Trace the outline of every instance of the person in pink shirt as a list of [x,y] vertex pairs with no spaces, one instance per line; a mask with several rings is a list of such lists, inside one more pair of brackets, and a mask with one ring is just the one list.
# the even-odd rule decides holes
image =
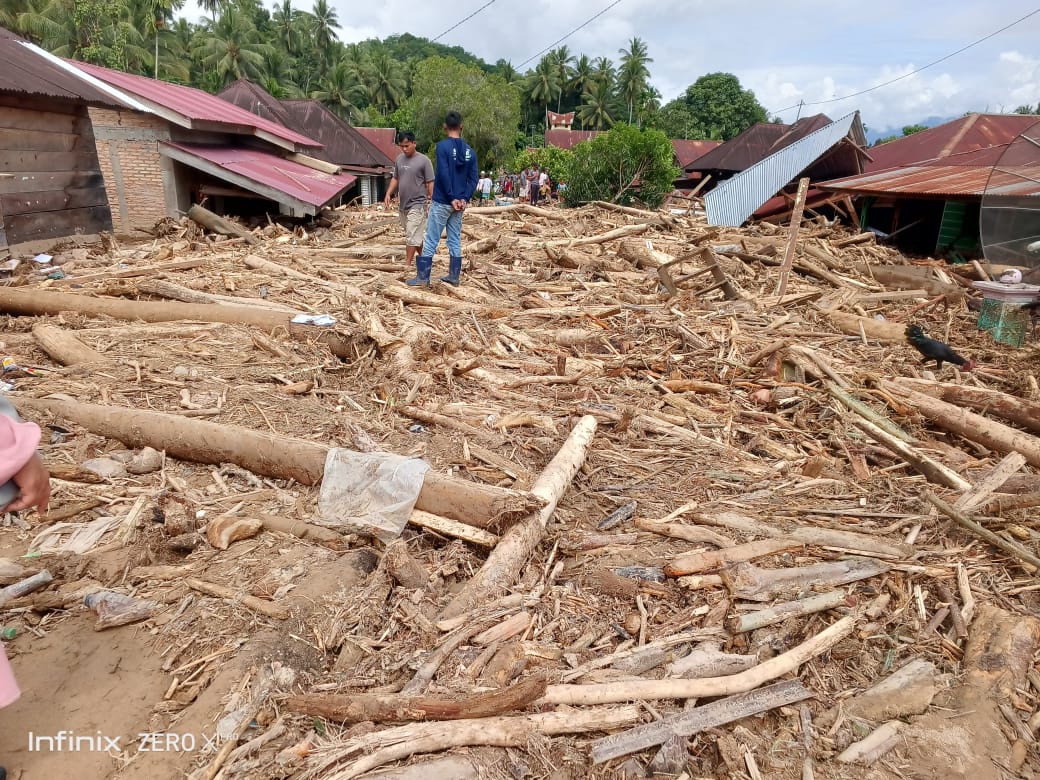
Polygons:
[[[36,450],[41,434],[39,427],[34,423],[21,421],[13,408],[7,400],[0,396],[0,512],[10,512],[33,507],[42,512],[46,511],[50,495],[49,474]],[[0,708],[5,708],[19,699],[20,691],[3,648],[0,643]],[[6,777],[6,771],[0,766],[0,780]]]

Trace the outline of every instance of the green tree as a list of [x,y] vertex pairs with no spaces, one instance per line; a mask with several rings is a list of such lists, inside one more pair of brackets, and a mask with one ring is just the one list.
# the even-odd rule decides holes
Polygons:
[[291,0],[284,0],[276,7],[272,17],[272,21],[278,41],[286,52],[294,55],[301,52],[304,33],[304,23],[305,15],[299,10],[293,8]]
[[361,105],[366,94],[366,88],[355,76],[348,62],[342,60],[319,81],[317,90],[311,92],[310,97],[321,102],[342,118],[349,120],[357,120],[361,113]]
[[646,43],[637,37],[630,40],[628,49],[620,49],[621,59],[617,77],[619,92],[628,107],[628,123],[632,123],[635,107],[648,86],[649,72],[647,65],[654,60],[649,57]]
[[904,137],[912,135],[923,131],[928,129],[927,125],[917,124],[905,126],[902,129],[902,134]]
[[604,56],[598,58],[593,62],[592,69],[593,75],[596,80],[607,83],[613,89],[616,79],[616,69],[612,61],[608,58]]
[[557,97],[557,113],[559,113],[561,108],[561,101],[563,94],[573,75],[573,69],[570,64],[574,61],[574,57],[570,52],[567,46],[562,46],[550,52],[547,56],[555,65],[558,86]]
[[1013,113],[1021,115],[1025,115],[1040,114],[1040,103],[1035,107],[1028,105],[1021,105],[1016,108]]
[[592,83],[590,91],[583,94],[582,103],[577,112],[582,128],[586,130],[603,130],[612,126],[615,122],[619,112],[622,108],[620,100],[615,93],[611,84],[604,80],[597,80]]
[[547,55],[540,60],[533,73],[527,79],[527,93],[531,103],[542,107],[542,117],[543,123],[549,105],[553,99],[559,96],[561,89],[559,77],[559,70],[550,55]]
[[734,137],[756,123],[766,121],[767,113],[757,100],[752,91],[743,89],[736,76],[726,73],[711,73],[701,77],[687,88],[682,99],[695,123],[690,131],[693,138],[725,141]]
[[617,124],[609,131],[577,145],[573,150],[572,162],[566,173],[568,188],[567,205],[578,205],[594,200],[600,200],[622,204],[641,203],[650,208],[658,207],[673,187],[673,181],[680,174],[673,161],[674,153],[671,143],[665,135],[657,130],[642,130],[626,124]]
[[212,80],[219,90],[232,81],[241,78],[259,80],[265,73],[266,62],[273,52],[274,46],[265,42],[253,23],[242,11],[234,7],[228,7],[210,28],[199,33],[193,43],[192,55],[197,57],[205,69],[213,74]]
[[403,98],[407,84],[402,64],[391,57],[386,50],[381,49],[371,57],[366,79],[370,101],[384,113],[389,113],[397,108]]
[[573,151],[551,146],[536,148],[526,148],[518,152],[511,166],[515,170],[522,170],[535,164],[546,171],[554,183],[566,178],[573,161]]
[[411,95],[404,103],[405,115],[412,118],[412,126],[423,148],[429,148],[443,136],[441,130],[445,114],[452,109],[460,112],[464,120],[463,136],[476,151],[482,167],[490,168],[507,163],[513,157],[515,133],[520,119],[520,97],[517,88],[496,75],[485,75],[482,70],[445,57],[433,57],[422,62],[416,67]]

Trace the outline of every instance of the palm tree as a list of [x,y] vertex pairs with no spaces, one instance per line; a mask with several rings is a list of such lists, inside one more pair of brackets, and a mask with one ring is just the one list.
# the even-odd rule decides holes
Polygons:
[[311,93],[310,97],[319,101],[327,106],[335,113],[347,120],[360,118],[361,114],[358,105],[365,96],[366,92],[365,88],[354,76],[348,64],[342,60],[319,82],[319,89]]
[[596,59],[592,65],[592,72],[594,80],[605,82],[613,88],[614,83],[616,76],[616,70],[612,61],[608,58],[604,56]]
[[578,111],[583,129],[594,130],[606,130],[616,122],[616,114],[618,106],[618,101],[611,85],[604,80],[596,80],[590,90],[582,95],[583,102]]
[[630,40],[628,49],[619,49],[621,68],[618,77],[620,91],[628,106],[629,123],[631,123],[635,104],[647,86],[649,77],[648,63],[654,62],[648,55],[648,50],[645,42],[637,37]]
[[192,53],[204,67],[214,72],[221,88],[231,81],[245,77],[258,81],[266,72],[265,63],[275,49],[263,40],[252,21],[246,18],[242,11],[234,7],[228,7],[210,28],[201,32],[193,43]]
[[544,105],[544,109],[542,113],[544,120],[550,101],[559,94],[561,89],[556,65],[550,57],[546,56],[539,62],[534,71],[528,78],[527,87],[529,98],[532,103]]
[[159,79],[159,72],[160,56],[159,51],[161,34],[173,20],[173,12],[183,6],[184,0],[130,0],[128,10],[133,21],[132,26],[144,34],[153,37],[152,74],[153,78]]
[[338,40],[334,28],[339,26],[338,16],[334,8],[330,7],[327,0],[315,0],[312,12],[311,27],[311,32],[320,57],[326,65],[332,61],[333,42]]
[[303,13],[292,6],[292,0],[284,0],[276,8],[272,15],[272,21],[277,38],[286,52],[293,55],[300,53],[303,34],[302,25]]
[[371,68],[366,50],[360,45],[356,43],[352,43],[345,46],[340,62],[355,79],[362,82]]
[[370,101],[381,109],[384,114],[391,112],[399,105],[407,85],[402,65],[399,61],[392,58],[386,49],[380,49],[372,55],[368,75],[368,91]]
[[567,88],[570,92],[580,97],[587,91],[595,79],[595,73],[592,62],[587,55],[582,54],[576,61]]
[[574,57],[569,51],[568,46],[562,46],[550,52],[547,56],[554,63],[557,73],[557,77],[560,88],[557,94],[557,113],[560,112],[562,96],[565,89],[571,80],[573,73],[570,63],[574,61]]
[[499,59],[495,65],[495,72],[502,77],[505,82],[511,84],[519,81],[521,77],[517,70],[512,66],[511,62],[507,61],[503,59]]

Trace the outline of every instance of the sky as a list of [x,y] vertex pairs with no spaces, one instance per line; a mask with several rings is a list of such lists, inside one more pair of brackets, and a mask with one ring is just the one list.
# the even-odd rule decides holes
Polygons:
[[[566,44],[572,53],[620,60],[620,51],[636,36],[648,44],[650,82],[662,93],[662,104],[678,96],[701,75],[713,72],[733,73],[770,113],[789,123],[801,115],[825,113],[834,120],[856,109],[870,130],[896,129],[934,117],[954,117],[973,111],[1007,113],[1024,104],[1040,104],[1040,0],[1002,0],[997,4],[972,0],[875,0],[869,3],[829,0],[719,2],[715,0],[398,0],[364,3],[353,0],[328,0],[340,18],[339,40],[348,43],[406,33],[460,46],[489,63],[505,58],[522,72],[535,66],[543,50]],[[960,53],[952,54],[1033,12],[1030,17]],[[197,22],[200,13],[190,0],[179,14]],[[296,7],[309,11],[314,0],[293,0]],[[912,73],[951,54],[948,59]]]

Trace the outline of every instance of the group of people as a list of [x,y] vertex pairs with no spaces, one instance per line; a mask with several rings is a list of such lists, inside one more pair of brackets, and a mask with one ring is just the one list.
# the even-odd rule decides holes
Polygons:
[[394,192],[398,193],[401,222],[406,238],[406,260],[410,266],[414,259],[416,275],[405,282],[411,286],[430,286],[434,254],[444,231],[449,254],[449,271],[440,280],[457,287],[460,283],[462,266],[461,233],[463,213],[473,197],[479,181],[476,152],[461,138],[462,116],[456,111],[448,111],[442,127],[446,137],[436,144],[436,173],[429,158],[417,151],[414,134],[409,131],[402,132],[399,137],[401,152],[395,162],[394,172],[384,200],[385,207],[389,208]]
[[[492,202],[498,193],[535,205],[553,200],[553,184],[546,170],[534,164],[515,175],[501,175],[496,183],[489,171],[479,171],[476,152],[462,139],[462,116],[456,111],[448,111],[442,127],[446,137],[437,143],[435,152],[436,168],[428,157],[417,150],[414,132],[402,131],[397,138],[401,151],[395,162],[392,178],[384,199],[384,208],[389,208],[395,193],[398,198],[401,224],[405,234],[406,262],[410,268],[414,262],[416,274],[405,283],[412,286],[431,286],[432,260],[444,232],[449,255],[448,274],[440,280],[455,286],[460,285],[462,264],[461,230],[464,211],[470,202],[480,205]],[[562,197],[566,184],[559,181],[556,186],[557,197]]]

